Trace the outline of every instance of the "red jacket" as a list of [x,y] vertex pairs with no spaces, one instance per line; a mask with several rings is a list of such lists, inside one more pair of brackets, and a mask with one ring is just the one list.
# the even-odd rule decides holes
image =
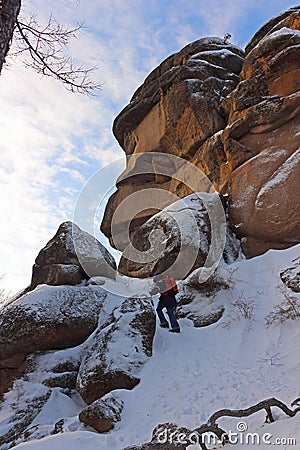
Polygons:
[[159,278],[156,282],[157,285],[162,296],[175,296],[178,292],[178,288],[176,282],[174,278],[170,276],[164,276],[166,277]]

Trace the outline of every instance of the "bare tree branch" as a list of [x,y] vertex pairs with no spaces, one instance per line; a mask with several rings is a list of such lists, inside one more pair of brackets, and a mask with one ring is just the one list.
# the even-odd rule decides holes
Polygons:
[[[299,404],[300,398],[298,398],[293,402],[292,402],[291,406],[298,406],[294,410],[290,409],[286,404],[275,398],[269,398],[258,403],[248,408],[235,410],[231,409],[222,409],[212,414],[206,423],[195,429],[192,431],[202,435],[208,432],[213,432],[220,440],[220,436],[226,440],[227,436],[226,432],[219,428],[218,424],[216,423],[219,418],[224,417],[247,417],[259,411],[264,409],[267,413],[266,418],[266,422],[274,422],[274,418],[270,407],[276,407],[280,409],[287,415],[290,417],[294,417],[300,410],[300,406]],[[208,450],[204,442],[200,442],[201,450]]]
[[[217,420],[223,417],[247,417],[263,409],[267,412],[266,422],[274,422],[274,419],[271,408],[276,407],[280,409],[290,417],[294,417],[300,410],[300,398],[297,398],[290,404],[297,407],[292,410],[286,404],[275,398],[268,398],[248,408],[235,410],[231,409],[221,409],[211,415],[207,422],[192,430],[169,423],[164,424],[160,424],[154,429],[151,442],[142,445],[126,447],[122,450],[139,450],[162,449],[160,450],[170,449],[179,450],[186,449],[188,444],[196,443],[199,444],[202,450],[208,450],[205,441],[205,435],[208,433],[214,433],[222,444],[230,443],[229,434],[217,425]],[[170,435],[166,434],[167,439],[167,443],[161,443],[158,438],[162,431],[171,431]],[[193,437],[193,441],[188,442],[188,436]],[[199,439],[195,443],[196,435]]]
[[[291,417],[295,416],[300,409],[300,407],[296,408],[295,410],[291,410],[289,407],[279,400],[275,398],[271,398],[262,401],[246,409],[233,410],[231,409],[222,409],[216,412],[208,419],[207,424],[210,425],[215,425],[217,420],[221,417],[229,416],[232,417],[246,417],[253,414],[258,411],[263,409],[271,411],[271,407],[277,407],[283,411],[287,415]],[[274,422],[273,416],[268,411],[268,418],[270,422]],[[292,405],[296,403],[294,403],[294,401]]]
[[15,39],[16,49],[12,56],[25,56],[24,64],[32,68],[38,73],[43,75],[52,77],[63,83],[68,91],[92,95],[101,88],[101,84],[94,81],[92,77],[97,67],[86,68],[78,63],[68,54],[67,49],[70,39],[75,38],[80,30],[83,28],[83,24],[78,24],[73,28],[65,28],[51,15],[46,25],[42,28],[38,23],[35,15],[31,15],[27,21],[17,19],[15,29]]

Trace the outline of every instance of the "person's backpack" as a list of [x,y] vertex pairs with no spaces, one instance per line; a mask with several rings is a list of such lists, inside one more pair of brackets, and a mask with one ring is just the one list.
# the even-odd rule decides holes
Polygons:
[[176,282],[174,278],[170,276],[166,276],[155,281],[159,289],[159,291],[163,296],[172,295],[176,295],[178,292],[178,288]]

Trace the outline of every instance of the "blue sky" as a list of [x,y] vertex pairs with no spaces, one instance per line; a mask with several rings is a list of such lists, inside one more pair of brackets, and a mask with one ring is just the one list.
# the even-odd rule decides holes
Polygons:
[[[141,84],[150,71],[169,55],[179,50],[188,43],[205,36],[224,36],[225,32],[232,35],[231,42],[244,47],[258,29],[272,17],[295,5],[289,0],[209,0],[95,0],[76,2],[60,0],[24,0],[21,15],[25,16],[35,11],[42,22],[47,20],[51,11],[62,23],[71,25],[84,21],[85,28],[71,45],[73,55],[82,62],[99,67],[96,76],[103,85],[98,97],[90,98],[70,93],[52,79],[42,78],[29,69],[23,67],[20,61],[9,61],[11,65],[3,70],[0,82],[0,119],[1,141],[0,178],[1,225],[0,242],[1,249],[0,274],[6,274],[3,284],[6,289],[15,291],[29,284],[31,275],[31,269],[38,252],[53,235],[62,221],[72,219],[79,193],[93,175],[114,160],[119,160],[101,172],[98,178],[100,199],[106,191],[112,191],[116,179],[124,164],[124,156],[111,131],[113,119],[129,101],[136,88]],[[85,218],[97,230],[104,205],[103,201],[98,211],[87,208]]]

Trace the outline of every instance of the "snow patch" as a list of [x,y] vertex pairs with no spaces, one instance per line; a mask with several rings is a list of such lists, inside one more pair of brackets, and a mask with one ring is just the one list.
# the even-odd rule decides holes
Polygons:
[[[232,277],[231,289],[218,291],[212,299],[212,304],[223,303],[226,312],[218,323],[205,328],[195,329],[190,320],[180,319],[182,334],[174,335],[158,327],[155,335],[153,355],[146,363],[140,373],[141,383],[131,391],[121,390],[115,391],[124,404],[121,420],[111,432],[101,435],[79,426],[76,413],[81,407],[73,398],[74,404],[57,393],[52,395],[34,423],[54,423],[60,416],[68,424],[62,433],[18,444],[15,450],[63,450],[68,447],[77,450],[120,450],[127,446],[149,441],[153,429],[159,423],[172,422],[192,429],[205,422],[214,411],[223,408],[246,408],[268,397],[276,397],[288,404],[300,395],[299,377],[300,373],[299,349],[300,343],[299,321],[290,321],[267,329],[264,317],[284,298],[279,288],[284,286],[280,278],[280,272],[287,267],[293,266],[295,258],[299,257],[300,245],[285,250],[273,251],[252,259],[235,262],[228,268],[222,266],[222,278]],[[293,418],[288,418],[277,409],[274,424],[264,424],[265,414],[258,413],[242,420],[247,424],[249,432],[270,433],[275,438],[292,436],[300,443],[299,414]],[[254,301],[253,318],[247,319],[239,313],[235,302],[242,299],[250,304]],[[9,415],[9,403],[7,397],[0,412],[0,435]],[[236,431],[238,419],[225,418],[220,421],[220,427]],[[267,450],[271,445],[254,445],[250,447],[254,450]],[[125,352],[120,342],[115,348],[116,352]],[[12,396],[16,399],[17,391],[13,390],[7,396]],[[27,385],[30,390],[37,389],[36,385]],[[201,293],[196,302],[201,306]],[[22,395],[18,400],[20,406],[23,401]]]

